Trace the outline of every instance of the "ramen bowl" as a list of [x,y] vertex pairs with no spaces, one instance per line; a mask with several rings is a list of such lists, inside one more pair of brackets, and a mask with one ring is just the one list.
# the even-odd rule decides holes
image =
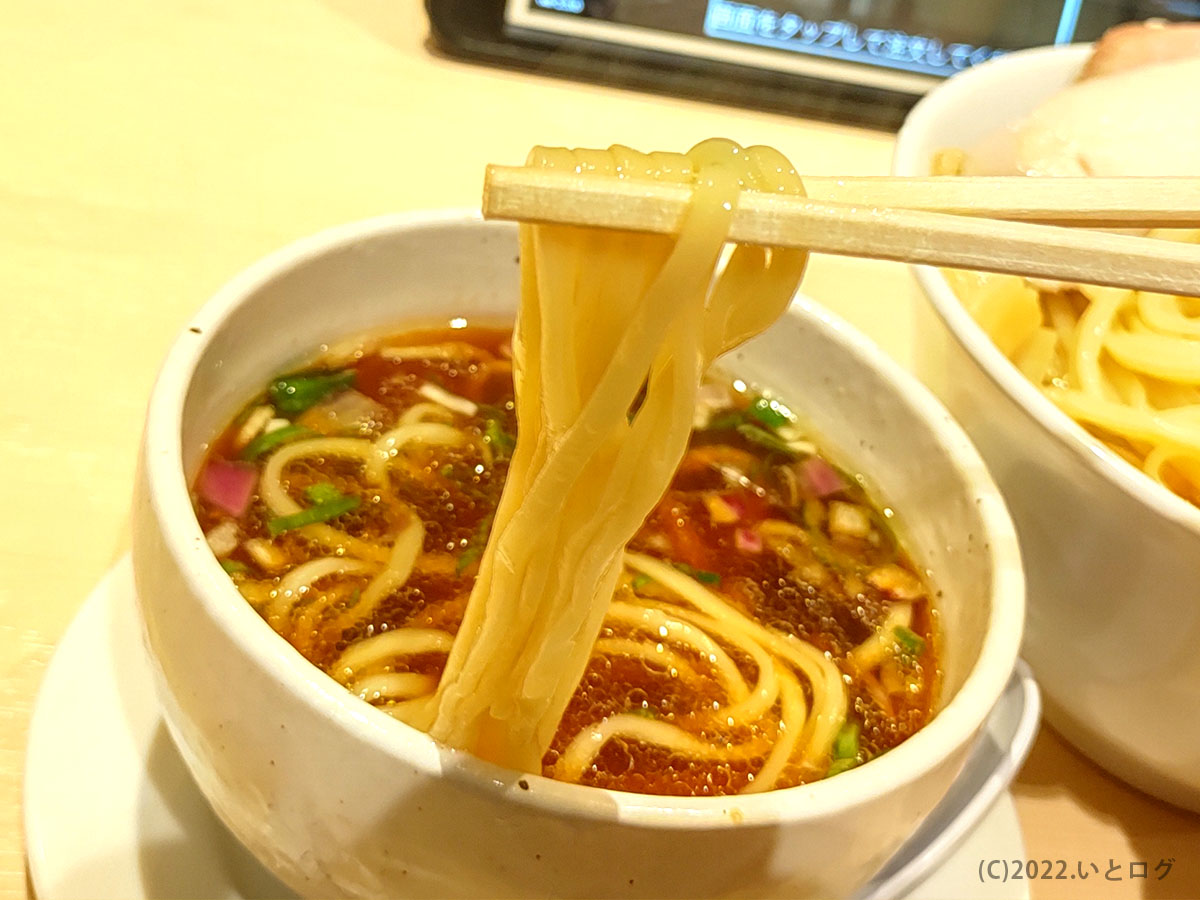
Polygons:
[[879,498],[897,510],[897,529],[941,592],[944,680],[940,710],[928,726],[895,749],[858,768],[818,783],[750,796],[673,798],[606,791],[505,770],[445,747],[356,698],[300,656],[247,604],[211,555],[192,510],[187,486],[212,438],[269,376],[334,338],[387,325],[512,319],[517,299],[516,228],[455,213],[423,213],[383,218],[334,229],[286,248],[252,267],[225,287],[198,313],[168,354],[150,402],[134,504],[134,562],[141,611],[167,725],[199,787],[235,835],[282,880],[305,896],[680,896],[847,895],[876,871],[944,794],[1014,668],[1023,621],[1023,582],[1016,540],[1001,497],[967,438],[929,393],[846,325],[802,297],[776,326],[723,361],[727,370],[807,403],[806,415],[832,455],[869,474]]
[[[1193,650],[1200,638],[1200,590],[1197,586],[1197,561],[1200,557],[1200,511],[1129,465],[1059,410],[1005,358],[963,308],[938,269],[915,266],[916,277],[933,309],[921,326],[920,374],[973,437],[1004,494],[1018,529],[1028,582],[1029,610],[1023,653],[1041,684],[1048,721],[1088,756],[1129,783],[1172,803],[1200,812],[1200,720],[1184,712],[1200,705],[1200,667]],[[898,136],[892,170],[897,175],[929,175],[933,153],[944,148],[966,148],[1021,119],[1037,105],[1072,81],[1091,51],[1087,46],[1026,50],[981,65],[937,88],[915,107]]]

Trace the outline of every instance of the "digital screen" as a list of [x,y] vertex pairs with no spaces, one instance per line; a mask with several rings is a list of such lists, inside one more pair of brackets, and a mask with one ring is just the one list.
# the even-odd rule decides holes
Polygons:
[[[794,11],[780,12],[769,7],[726,0],[709,0],[702,32],[710,38],[741,42],[831,58],[860,62],[936,75],[947,75],[1003,53],[1005,48],[996,47],[987,42],[989,35],[977,28],[960,29],[954,40],[931,35],[933,22],[910,21],[913,17],[888,16],[893,22],[898,19],[907,27],[901,28],[890,23],[870,25],[865,22],[824,18],[809,8],[832,4],[808,3],[787,4],[791,9],[799,8],[809,15]],[[950,12],[942,1],[925,5],[942,7],[942,12]]]
[[1033,46],[1094,40],[1113,24],[1154,17],[1174,21],[1200,20],[1200,0],[1051,0],[759,0],[507,0],[506,26],[561,34],[822,77],[919,94],[940,79],[1009,51]]

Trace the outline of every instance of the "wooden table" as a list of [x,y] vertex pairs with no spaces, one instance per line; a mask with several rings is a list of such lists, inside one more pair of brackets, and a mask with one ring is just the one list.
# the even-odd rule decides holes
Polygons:
[[[0,895],[23,896],[27,890],[21,830],[21,782],[27,719],[52,648],[91,586],[127,550],[129,496],[143,409],[159,361],[177,329],[216,287],[251,260],[293,238],[339,222],[410,207],[476,206],[485,162],[519,163],[532,143],[603,146],[616,140],[643,148],[683,148],[714,133],[781,148],[803,169],[816,174],[875,174],[887,171],[891,135],[478,67],[441,58],[426,45],[426,22],[417,0],[38,0],[0,0],[0,442],[5,500],[0,535]],[[1200,820],[1149,800],[1103,774],[1046,730],[1014,790],[1031,857],[1099,863],[1175,858],[1174,870],[1162,881],[1038,881],[1035,897],[1200,897]],[[876,337],[886,350],[909,363],[919,296],[903,266],[824,257],[813,260],[804,288]]]

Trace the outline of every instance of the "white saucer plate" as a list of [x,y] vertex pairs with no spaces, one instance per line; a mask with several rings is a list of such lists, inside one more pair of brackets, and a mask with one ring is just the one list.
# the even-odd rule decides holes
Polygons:
[[[279,898],[295,896],[248,853],[216,817],[191,779],[166,730],[155,698],[136,608],[131,564],[126,556],[96,586],[60,642],[40,690],[30,728],[25,779],[25,831],[30,877],[39,900],[85,897],[161,898]],[[1032,745],[1040,715],[1039,695],[1031,676],[1021,663],[947,797],[859,896],[860,900],[968,898],[1006,900],[1029,897],[1025,882],[980,882],[980,860],[1024,858],[1024,845],[1008,786]]]

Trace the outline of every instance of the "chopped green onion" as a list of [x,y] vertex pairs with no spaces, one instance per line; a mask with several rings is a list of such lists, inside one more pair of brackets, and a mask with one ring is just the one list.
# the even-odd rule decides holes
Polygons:
[[750,406],[747,411],[749,415],[772,430],[790,423],[791,419],[783,410],[778,401],[772,401],[760,396]]
[[330,520],[353,510],[360,506],[360,499],[356,496],[344,496],[339,494],[339,498],[320,503],[296,513],[272,518],[267,523],[269,534],[274,537],[286,531]]
[[456,575],[460,575],[473,563],[480,559],[485,548],[491,529],[493,521],[493,515],[489,514],[482,519],[477,526],[475,531],[469,540],[467,546],[456,562]]
[[228,559],[223,559],[219,561],[222,568],[227,574],[236,574],[248,572],[248,566],[245,564],[236,560]]
[[914,656],[919,656],[924,650],[926,641],[910,629],[902,625],[898,625],[893,629],[893,633],[897,641],[905,651]]
[[858,723],[848,721],[842,727],[835,738],[833,745],[833,755],[835,759],[856,759],[859,751],[859,741],[860,727]]
[[750,442],[793,458],[797,454],[785,441],[775,434],[761,427],[747,423],[736,426],[735,431]]
[[672,561],[673,566],[686,575],[698,581],[708,584],[715,584],[720,582],[720,575],[716,573],[709,571],[697,569],[685,563]]
[[659,718],[658,710],[653,707],[636,706],[629,709],[628,713],[646,718],[655,719]]
[[484,437],[492,446],[497,459],[504,460],[509,458],[515,446],[516,441],[513,436],[504,431],[502,424],[498,419],[490,418],[485,422]]
[[271,431],[260,433],[243,448],[240,454],[240,458],[247,461],[256,459],[268,451],[288,442],[313,434],[312,430],[297,424],[291,424]]
[[305,489],[305,493],[309,500],[316,504],[322,504],[339,501],[345,496],[336,486],[329,482],[322,482],[311,485]]
[[842,773],[859,765],[857,759],[845,758],[833,759],[828,769],[826,777],[831,777]]
[[631,588],[636,591],[652,581],[651,577],[643,573],[636,574],[631,581]]
[[354,386],[356,374],[354,370],[344,370],[336,372],[298,373],[281,377],[272,382],[268,389],[268,393],[277,410],[285,414],[297,414],[305,411],[336,391]]
[[480,559],[483,551],[482,547],[473,546],[466,549],[460,556],[456,562],[456,575],[460,575],[473,563]]

